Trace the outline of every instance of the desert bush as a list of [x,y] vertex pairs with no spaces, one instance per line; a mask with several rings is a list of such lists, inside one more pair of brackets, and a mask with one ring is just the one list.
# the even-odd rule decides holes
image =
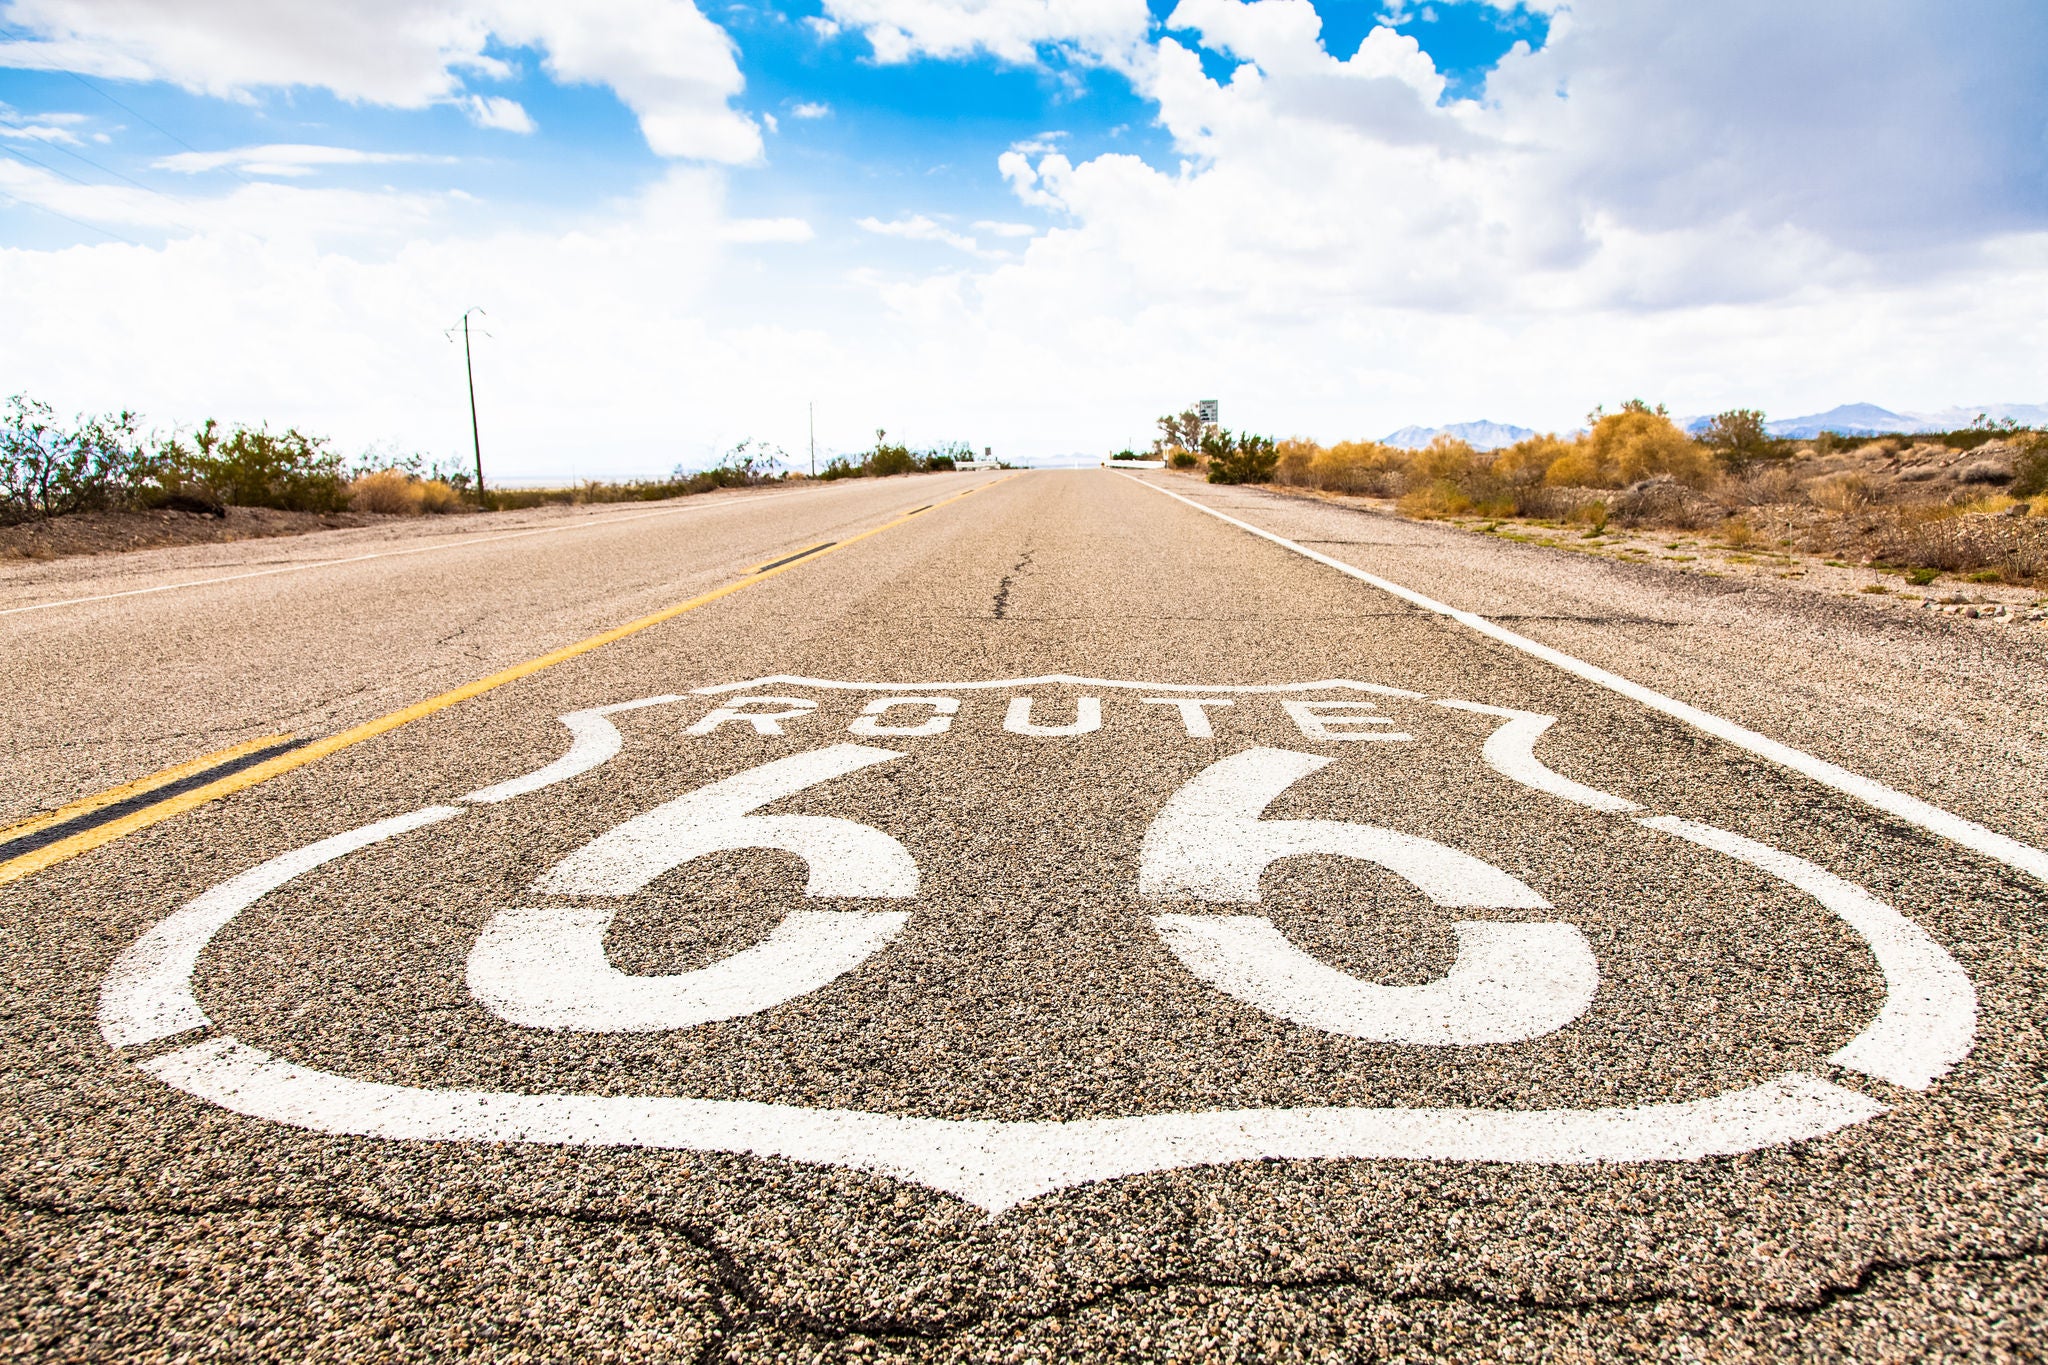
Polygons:
[[1661,408],[1654,410],[1634,399],[1618,413],[1597,416],[1586,439],[1571,448],[1546,470],[1546,481],[1554,485],[1618,487],[1659,475],[1668,475],[1691,486],[1704,487],[1712,482],[1715,472],[1712,456],[1675,426]]
[[315,512],[339,511],[348,503],[342,457],[329,449],[327,441],[290,428],[277,435],[264,428],[237,427],[223,434],[217,421],[209,420],[191,434],[191,444],[174,438],[160,443],[154,455],[157,477],[167,486],[197,486],[226,504]]
[[0,524],[125,506],[152,482],[153,463],[135,441],[136,415],[126,412],[96,417],[80,416],[70,426],[60,423],[49,405],[19,393],[8,400],[4,416],[0,416]]
[[2030,433],[2020,444],[2014,463],[2014,475],[2009,491],[2018,497],[2034,497],[2048,492],[2048,433]]
[[1323,453],[1322,448],[1312,440],[1298,437],[1280,439],[1276,444],[1276,464],[1273,481],[1284,485],[1301,486],[1315,486],[1313,470],[1316,457]]
[[1612,517],[1622,525],[1635,527],[1657,525],[1694,530],[1719,519],[1717,511],[1704,495],[1668,476],[1660,476],[1631,485],[1612,500],[1611,509]]
[[1407,452],[1373,442],[1355,442],[1345,441],[1319,451],[1310,462],[1310,478],[1314,485],[1325,490],[1370,496],[1395,496],[1404,488]]
[[1572,444],[1552,435],[1543,435],[1530,438],[1494,452],[1491,464],[1493,474],[1512,487],[1525,488],[1542,484],[1549,469],[1572,449]]
[[1860,475],[1846,474],[1820,478],[1808,481],[1805,491],[1808,500],[1824,510],[1845,514],[1868,506],[1872,500],[1872,489],[1867,479]]
[[1220,429],[1212,435],[1204,437],[1204,449],[1209,458],[1208,481],[1221,484],[1236,484],[1265,482],[1274,476],[1278,458],[1276,443],[1269,437],[1246,434],[1233,435]]
[[348,486],[348,505],[354,511],[390,515],[418,515],[422,508],[421,482],[396,469],[382,469],[359,474]]
[[1781,466],[1763,466],[1749,469],[1742,474],[1725,480],[1715,491],[1716,500],[1728,507],[1752,507],[1795,501],[1799,492],[1799,483],[1792,471]]
[[347,499],[350,510],[393,515],[445,514],[459,510],[464,503],[460,492],[444,479],[424,479],[404,469],[387,468],[358,473],[347,486]]
[[1215,430],[1214,425],[1203,423],[1196,409],[1191,408],[1179,413],[1164,415],[1156,419],[1161,433],[1152,446],[1153,454],[1175,468],[1192,468],[1198,461],[1204,438]]
[[1764,412],[1756,409],[1732,409],[1712,417],[1699,436],[1699,444],[1710,450],[1725,470],[1740,475],[1761,461],[1786,457],[1790,452],[1790,443],[1775,441],[1767,432]]

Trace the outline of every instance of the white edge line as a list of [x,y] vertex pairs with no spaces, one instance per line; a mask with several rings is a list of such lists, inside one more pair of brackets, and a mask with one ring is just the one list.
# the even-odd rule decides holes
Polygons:
[[1529,654],[1579,678],[1619,694],[1725,742],[1798,773],[1823,786],[1859,800],[1887,814],[2048,883],[2048,853],[1999,832],[1758,733],[1515,632],[1474,613],[1458,609],[1129,474],[1118,473],[1122,477],[1435,614],[1443,615],[1493,640]]
[[1426,699],[1426,693],[1355,680],[1335,679],[1286,684],[1256,685],[1188,684],[1116,680],[1055,674],[1032,677],[971,681],[929,682],[859,682],[823,679],[794,675],[769,675],[741,682],[714,685],[692,689],[694,695],[714,695],[774,685],[855,691],[955,691],[1009,689],[1039,685],[1089,686],[1114,689],[1263,694],[1316,691],[1340,688],[1411,699]]

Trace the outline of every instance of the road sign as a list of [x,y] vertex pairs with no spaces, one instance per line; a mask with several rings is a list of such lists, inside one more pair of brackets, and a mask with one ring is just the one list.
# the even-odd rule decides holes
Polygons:
[[[239,1114],[301,1129],[370,1139],[714,1151],[881,1173],[999,1212],[1056,1190],[1154,1172],[1277,1159],[1489,1162],[1539,1166],[1690,1161],[1827,1137],[1888,1111],[1858,1080],[1924,1091],[1970,1052],[1977,1001],[1968,975],[1932,937],[1869,890],[1779,846],[1575,780],[1536,757],[1556,717],[1364,680],[1219,685],[1060,677],[895,684],[776,676],[596,705],[561,716],[569,748],[537,769],[284,852],[219,884],[155,924],[114,962],[99,991],[100,1033],[161,1083]],[[230,988],[231,1026],[203,984],[220,954],[305,965],[262,986]],[[370,1069],[326,1063],[319,1041],[343,1032],[380,1038]],[[1678,975],[1716,980],[1712,1028],[1666,987]],[[1099,1025],[1033,999],[1090,978]],[[377,958],[362,916],[436,948]],[[1048,1095],[989,1071],[1014,1046]],[[594,1039],[612,1060],[598,1085],[572,1085]],[[1806,960],[1798,943],[1846,942],[1843,964]],[[906,1047],[926,1050],[909,1074],[879,1062]],[[359,908],[339,929],[320,910],[337,900]],[[1647,889],[1619,889],[1604,869],[1620,865]],[[427,874],[392,880],[398,851]]]
[[1219,423],[1219,401],[1214,398],[1199,400],[1196,406],[1197,416],[1202,423],[1211,425]]

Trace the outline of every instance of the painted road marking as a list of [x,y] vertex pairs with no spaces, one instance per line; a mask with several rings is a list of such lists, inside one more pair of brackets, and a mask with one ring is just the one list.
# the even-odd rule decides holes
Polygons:
[[[504,910],[485,926],[467,961],[469,990],[488,1011],[509,1022],[532,1028],[638,1032],[672,1030],[752,1014],[818,989],[857,967],[900,933],[910,918],[905,912],[793,912],[761,943],[701,969],[662,976],[630,975],[610,966],[603,941],[619,906],[575,902]],[[540,896],[615,898],[632,894],[684,862],[715,852],[766,848],[793,853],[808,865],[807,897],[910,899],[918,894],[919,872],[908,850],[881,830],[836,817],[752,814],[758,808],[904,754],[843,743],[776,760],[694,791],[641,814],[585,844],[536,881],[531,891]]]
[[[1365,982],[1318,961],[1294,946],[1265,917],[1165,914],[1151,921],[1170,950],[1197,978],[1266,1013],[1324,1031],[1384,1042],[1464,1046],[1529,1040],[1554,1032],[1586,1013],[1596,995],[1598,972],[1590,946],[1576,926],[1564,923],[1456,922],[1460,953],[1448,975],[1426,985],[1397,987]],[[1550,903],[1523,882],[1467,853],[1421,837],[1375,826],[1326,820],[1262,820],[1262,811],[1295,783],[1335,761],[1323,756],[1256,747],[1212,764],[1172,796],[1147,830],[1140,853],[1139,894],[1153,900],[1191,899],[1214,903],[1257,903],[1264,869],[1281,858],[1311,855],[1348,857],[1384,866],[1441,907],[1546,910]]]
[[1118,475],[1437,615],[1442,615],[1500,643],[1537,657],[1583,680],[1619,694],[1732,745],[1783,766],[1829,788],[2042,881],[2048,883],[2048,853],[2006,835],[1635,682],[1501,626],[1477,614],[1459,609],[1132,475]]
[[[1796,1069],[1707,1098],[1596,1109],[1501,1109],[1320,1106],[1171,1112],[1069,1121],[959,1120],[693,1097],[530,1093],[394,1085],[320,1072],[225,1035],[196,1040],[136,1064],[168,1085],[243,1115],[324,1133],[396,1140],[511,1142],[732,1152],[861,1169],[947,1191],[994,1213],[1049,1192],[1094,1181],[1181,1167],[1273,1159],[1396,1159],[1568,1164],[1697,1160],[1816,1139],[1887,1113],[1882,1101]],[[1333,759],[1274,749],[1228,758],[1187,784],[1157,841],[1147,829],[1153,888],[1232,904],[1257,898],[1257,872],[1277,857],[1334,852],[1393,866],[1442,903],[1523,910],[1549,908],[1535,889],[1455,849],[1340,821],[1260,821],[1265,801]],[[755,816],[764,801],[805,789],[803,777],[902,756],[843,744],[777,760],[721,780],[598,837],[547,872],[535,889],[554,895],[611,895],[643,885],[682,857],[785,838],[809,861],[814,891],[915,894],[917,873],[907,850],[881,831],[824,816]],[[1936,941],[1887,904],[1815,865],[1721,829],[1667,817],[1630,818],[1589,788],[1562,791],[1531,750],[1496,768],[1521,784],[1721,853],[1794,888],[1832,912],[1868,945],[1885,983],[1878,1016],[1827,1061],[1902,1085],[1925,1088],[1967,1055],[1973,1040],[1975,995],[1968,978]],[[191,976],[207,943],[247,907],[303,874],[374,845],[459,819],[464,806],[432,806],[289,852],[222,884],[166,917],[117,959],[103,982],[98,1021],[109,1044],[132,1048],[212,1026],[192,994]],[[1479,956],[1497,996],[1504,976],[1544,972],[1467,932],[1541,926],[1463,921],[1460,947]],[[759,945],[785,979],[809,962],[802,925]],[[887,695],[977,690],[984,683],[880,683],[866,689]],[[1495,755],[1533,746],[1531,712],[1506,713],[1516,737]],[[1296,684],[1250,689],[1188,685],[1187,692],[1300,691]],[[1237,960],[1257,960],[1257,936],[1239,936]],[[1539,942],[1533,952],[1553,967],[1570,953]],[[1203,926],[1252,917],[1185,916]],[[1213,821],[1207,845],[1186,830]],[[756,683],[699,688],[715,697]],[[1295,972],[1289,1008],[1305,998]],[[1325,691],[1358,689],[1337,679]]]
[[[0,864],[0,885],[4,885],[221,798],[250,787],[530,675],[617,642],[799,567],[795,563],[757,571],[713,590],[340,732],[255,764],[239,772]],[[911,517],[901,515],[838,542],[812,559],[840,551],[906,523]],[[965,490],[932,506],[941,508],[1017,476],[1013,474]]]

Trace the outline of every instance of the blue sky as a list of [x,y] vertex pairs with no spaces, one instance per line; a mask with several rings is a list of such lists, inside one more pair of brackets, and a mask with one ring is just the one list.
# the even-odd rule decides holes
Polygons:
[[743,435],[801,446],[812,401],[827,450],[857,446],[875,428],[1044,456],[1140,442],[1157,412],[1215,393],[1238,424],[1334,439],[1480,416],[1548,427],[1638,392],[1689,412],[1756,404],[1787,414],[1863,398],[1903,408],[2039,398],[2040,314],[2013,301],[2048,274],[2048,19],[2037,4],[1985,5],[1965,27],[1919,6],[1650,0],[1250,0],[818,0],[788,5],[609,0],[564,10],[523,0],[301,0],[252,18],[229,0],[0,1],[0,287],[26,325],[0,342],[0,390],[28,389],[72,408],[136,407],[168,426],[215,416],[313,426],[347,445],[454,453],[467,431],[440,330],[467,306],[487,310],[479,380],[495,455],[520,477],[645,473],[706,460]]

